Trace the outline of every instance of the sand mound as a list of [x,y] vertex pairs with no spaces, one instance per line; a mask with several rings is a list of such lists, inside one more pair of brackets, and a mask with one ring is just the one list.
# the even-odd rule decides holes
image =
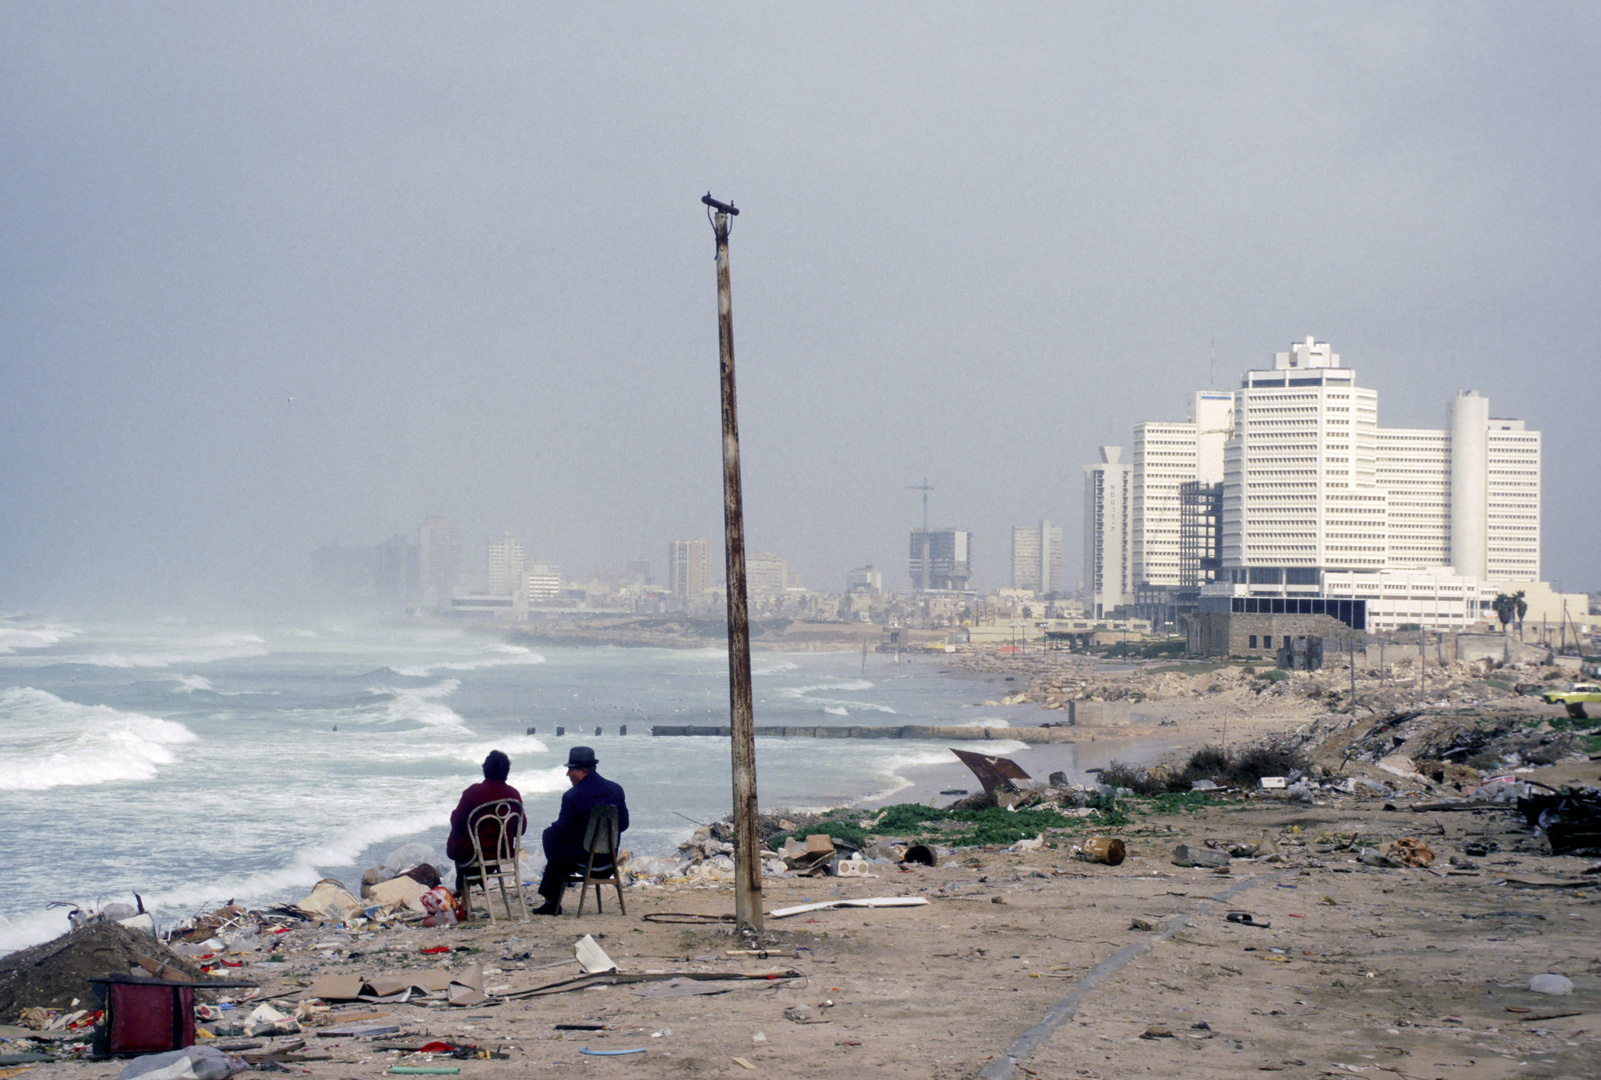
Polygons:
[[135,959],[136,955],[176,968],[197,981],[206,977],[197,967],[172,953],[166,946],[147,933],[133,930],[114,922],[93,922],[50,941],[0,958],[0,1023],[14,1023],[24,1008],[68,1009],[76,997],[79,1008],[92,1008],[94,998],[88,979],[107,975],[148,974]]

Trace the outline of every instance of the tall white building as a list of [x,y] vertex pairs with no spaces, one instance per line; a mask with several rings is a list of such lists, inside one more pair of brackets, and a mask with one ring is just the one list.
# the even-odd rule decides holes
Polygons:
[[1203,391],[1192,394],[1189,420],[1184,422],[1144,422],[1135,426],[1130,495],[1130,586],[1151,585],[1173,588],[1180,584],[1180,550],[1181,516],[1180,485],[1191,480],[1209,484],[1223,480],[1225,443],[1233,424],[1234,394],[1226,391]]
[[[1136,426],[1129,484],[1128,588],[1139,602],[1182,585],[1181,566],[1198,555],[1184,548],[1181,484],[1221,484],[1219,580],[1203,588],[1205,595],[1297,601],[1317,598],[1365,601],[1369,629],[1411,624],[1460,626],[1485,619],[1495,593],[1529,587],[1530,596],[1557,596],[1540,583],[1540,435],[1517,420],[1491,418],[1488,400],[1476,391],[1461,391],[1451,401],[1441,429],[1380,428],[1376,391],[1361,386],[1328,345],[1309,338],[1274,356],[1273,367],[1246,372],[1237,391],[1196,393],[1187,423],[1146,422]],[[1106,485],[1100,466],[1086,466],[1085,584],[1092,597],[1111,596],[1104,567],[1107,529],[1093,485]]]
[[522,586],[525,554],[523,542],[512,537],[507,531],[502,537],[491,542],[488,549],[487,564],[487,592],[498,595],[512,595]]
[[1223,583],[1216,591],[1247,597],[1322,597],[1365,600],[1368,629],[1388,629],[1411,624],[1458,627],[1491,618],[1486,608],[1498,591],[1538,582],[1540,571],[1540,435],[1517,420],[1491,418],[1487,397],[1465,390],[1451,400],[1442,429],[1390,429],[1378,427],[1377,392],[1361,387],[1328,346],[1310,338],[1275,356],[1273,369],[1247,372],[1236,395],[1235,430],[1227,445],[1223,513]]
[[1036,526],[1012,526],[1012,588],[1030,590],[1042,595],[1065,590],[1061,527],[1052,525],[1048,520],[1043,520]]
[[1132,602],[1130,550],[1130,485],[1132,464],[1120,462],[1121,446],[1101,446],[1100,462],[1085,466],[1084,545],[1083,588],[1091,617],[1099,619],[1118,607]]
[[1276,355],[1274,369],[1247,372],[1235,397],[1234,430],[1225,447],[1222,558],[1226,576],[1235,583],[1275,589],[1281,594],[1319,594],[1322,570],[1380,571],[1387,566],[1388,492],[1377,483],[1377,392],[1354,386],[1354,375],[1327,346],[1310,339]]

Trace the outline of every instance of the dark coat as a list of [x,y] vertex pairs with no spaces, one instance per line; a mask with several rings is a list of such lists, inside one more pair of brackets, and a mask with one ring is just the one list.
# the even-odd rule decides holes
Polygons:
[[[467,862],[473,858],[473,847],[467,828],[468,819],[472,812],[485,804],[504,799],[516,800],[521,808],[521,796],[517,789],[502,781],[486,780],[470,786],[464,791],[457,806],[450,816],[451,828],[446,847],[446,854],[455,862]],[[521,831],[526,833],[527,821],[524,813]]]
[[583,852],[583,841],[589,811],[596,806],[615,805],[619,811],[619,835],[629,827],[629,817],[623,787],[591,770],[586,777],[563,794],[558,818],[543,834],[544,853],[548,862],[576,860]]

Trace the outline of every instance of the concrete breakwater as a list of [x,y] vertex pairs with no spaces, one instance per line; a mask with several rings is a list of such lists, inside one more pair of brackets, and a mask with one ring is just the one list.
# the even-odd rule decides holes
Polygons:
[[[1068,723],[1047,726],[988,727],[976,725],[917,725],[881,726],[837,725],[757,725],[755,735],[765,737],[887,739],[918,739],[948,741],[1012,740],[1040,744],[1077,742],[1086,737],[1082,729],[1126,726],[1130,722],[1127,702],[1070,702]],[[729,737],[731,730],[728,725],[656,725],[651,728],[652,735],[660,737],[689,736]]]
[[[755,727],[755,734],[760,737],[887,739],[923,739],[945,741],[1012,740],[1031,743],[1064,743],[1077,741],[1080,737],[1072,727],[1004,727],[907,725],[891,727],[782,725],[764,725]],[[651,728],[651,735],[661,737],[688,736],[713,736],[727,738],[732,733],[729,725],[656,725]]]

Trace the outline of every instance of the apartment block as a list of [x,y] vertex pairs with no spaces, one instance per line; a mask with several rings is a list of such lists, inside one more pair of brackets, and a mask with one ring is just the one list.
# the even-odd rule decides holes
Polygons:
[[681,600],[697,600],[710,587],[709,568],[710,542],[703,539],[673,541],[669,542],[668,565],[668,588],[670,593]]
[[1041,594],[1065,591],[1061,527],[1052,525],[1048,520],[1043,520],[1036,526],[1012,526],[1012,588],[1026,590]]
[[1132,465],[1120,461],[1122,447],[1102,446],[1099,451],[1101,461],[1084,467],[1085,480],[1083,589],[1087,595],[1088,615],[1095,619],[1105,618],[1114,609],[1132,602],[1130,545],[1131,539],[1131,487]]

